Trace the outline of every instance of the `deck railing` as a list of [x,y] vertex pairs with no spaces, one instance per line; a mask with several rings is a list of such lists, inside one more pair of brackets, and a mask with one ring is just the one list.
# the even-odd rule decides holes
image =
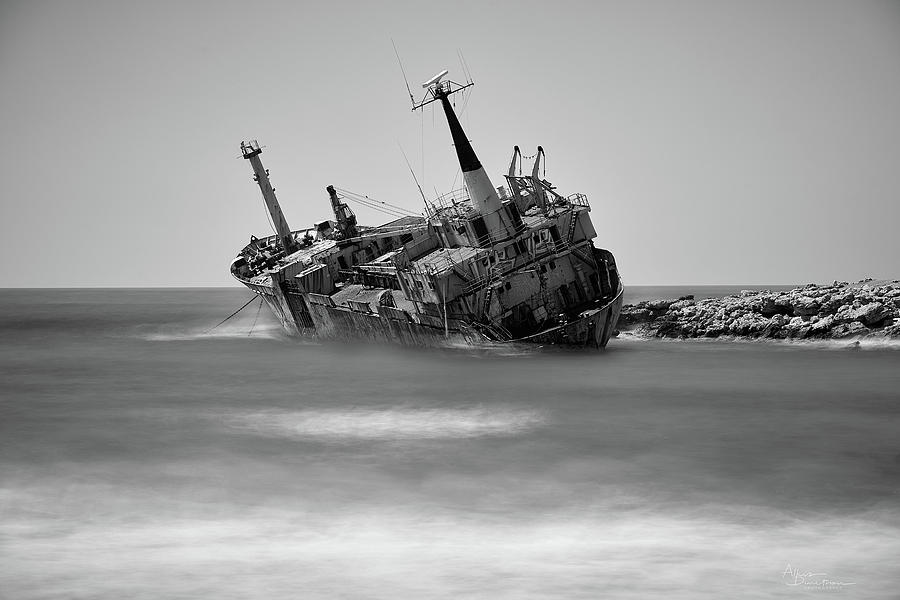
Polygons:
[[578,206],[582,207],[591,208],[587,198],[585,194],[578,193],[574,193],[566,198],[569,203],[574,206]]
[[465,188],[459,188],[438,197],[429,203],[432,214],[463,218],[472,211],[473,207],[469,194]]

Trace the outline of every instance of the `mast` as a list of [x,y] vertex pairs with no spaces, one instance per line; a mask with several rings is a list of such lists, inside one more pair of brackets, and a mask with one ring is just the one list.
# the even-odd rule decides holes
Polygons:
[[296,244],[291,233],[290,229],[275,195],[274,190],[269,180],[268,171],[263,166],[259,156],[262,151],[256,139],[248,142],[241,142],[241,147],[243,158],[249,160],[255,173],[253,179],[258,183],[276,231],[278,243],[288,254],[296,248]]
[[537,196],[537,200],[536,204],[540,207],[543,212],[546,213],[548,209],[546,196],[543,185],[539,176],[539,172],[541,159],[544,154],[543,148],[538,145],[532,172],[532,183],[534,192]]
[[496,190],[474,151],[449,100],[450,95],[474,84],[470,83],[454,88],[452,82],[440,81],[449,72],[445,70],[423,84],[433,98],[413,106],[414,110],[435,101],[439,101],[443,108],[451,134],[467,191],[475,209],[483,219],[487,233],[479,241],[479,245],[490,245],[494,242],[507,238],[514,234],[512,227],[506,224],[501,216],[502,205]]

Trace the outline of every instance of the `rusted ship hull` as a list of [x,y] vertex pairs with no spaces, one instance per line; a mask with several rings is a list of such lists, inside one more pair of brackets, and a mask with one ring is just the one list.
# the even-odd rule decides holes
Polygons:
[[452,319],[445,325],[434,321],[428,322],[420,315],[391,307],[372,307],[367,311],[335,305],[328,297],[283,289],[279,286],[252,284],[247,286],[260,296],[288,333],[298,336],[345,342],[386,343],[412,347],[439,347],[478,346],[487,344],[514,343],[541,345],[556,345],[603,349],[615,332],[621,308],[624,288],[620,284],[616,298],[600,306],[586,310],[568,321],[520,338],[514,338],[493,327]]
[[616,327],[621,309],[624,289],[620,284],[619,290],[615,298],[604,306],[584,311],[577,319],[526,337],[512,341],[540,344],[563,345],[600,348],[604,348],[615,333]]

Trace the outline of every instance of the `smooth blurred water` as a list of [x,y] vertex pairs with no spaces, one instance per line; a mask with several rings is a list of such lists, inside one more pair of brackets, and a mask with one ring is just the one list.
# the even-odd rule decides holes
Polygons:
[[[0,596],[11,598],[649,598],[809,598],[827,594],[847,598],[900,598],[900,351],[781,344],[613,340],[602,353],[519,347],[422,351],[313,343],[284,337],[267,313],[252,305],[225,326],[207,331],[251,296],[242,290],[7,290],[0,292]],[[786,566],[853,586],[792,585]],[[663,295],[734,293],[737,289],[668,288]],[[629,302],[659,294],[657,288],[631,289]]]

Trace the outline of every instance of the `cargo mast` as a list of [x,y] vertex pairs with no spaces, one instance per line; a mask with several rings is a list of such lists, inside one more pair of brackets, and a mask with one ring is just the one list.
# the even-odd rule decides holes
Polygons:
[[295,250],[296,245],[287,222],[275,195],[274,189],[269,181],[268,170],[264,168],[259,157],[262,151],[256,139],[248,142],[241,142],[242,158],[250,160],[254,173],[253,179],[258,183],[266,204],[276,231],[278,243],[288,254]]

